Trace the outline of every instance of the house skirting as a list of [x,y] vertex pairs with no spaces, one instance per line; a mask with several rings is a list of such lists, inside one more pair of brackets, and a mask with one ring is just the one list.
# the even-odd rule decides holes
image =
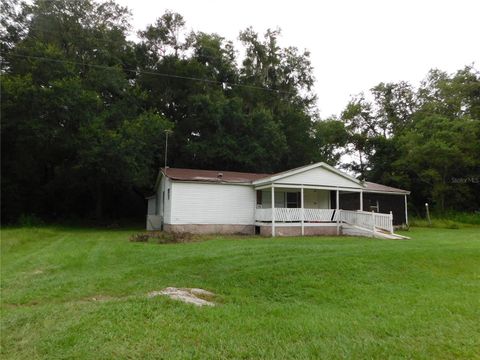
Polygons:
[[[337,229],[336,225],[322,224],[323,226],[314,226],[304,225],[304,235],[337,235]],[[302,236],[302,231],[301,226],[295,225],[290,226],[283,224],[281,226],[275,225],[275,236]],[[272,236],[272,229],[270,225],[260,225],[260,235],[265,236]]]
[[198,234],[234,234],[251,235],[255,234],[255,225],[221,224],[164,224],[164,230],[167,232],[189,233]]
[[[262,236],[272,236],[272,230],[270,225],[248,225],[216,224],[165,224],[163,229],[167,232],[202,234],[233,234],[252,235],[256,233],[255,229],[257,226],[257,235],[259,230],[259,234]],[[335,224],[317,224],[313,225],[304,225],[304,235],[337,235],[337,228]],[[277,224],[275,227],[275,236],[302,236],[302,231],[301,226],[298,224],[293,225],[281,224]]]

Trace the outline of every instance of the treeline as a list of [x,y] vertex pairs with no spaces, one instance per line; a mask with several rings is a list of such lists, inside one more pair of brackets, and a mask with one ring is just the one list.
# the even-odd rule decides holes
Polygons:
[[380,84],[371,89],[368,95],[371,100],[367,101],[363,94],[351,100],[341,115],[341,119],[349,135],[347,146],[356,156],[354,161],[346,166],[364,178],[374,181],[411,190],[410,204],[417,214],[423,212],[425,201],[433,205],[435,210],[442,213],[447,210],[466,211],[480,210],[480,73],[472,67],[466,67],[452,75],[432,69],[417,90],[405,82]]
[[2,133],[2,221],[13,222],[22,214],[33,214],[51,220],[76,217],[97,219],[142,216],[145,211],[143,197],[150,192],[159,168],[164,162],[165,133],[169,131],[169,166],[261,172],[275,172],[318,161],[344,166],[362,178],[412,190],[412,207],[419,207],[427,200],[439,209],[475,209],[480,207],[479,175],[480,163],[480,73],[470,66],[452,75],[432,70],[418,90],[406,83],[377,85],[369,94],[353,98],[338,118],[320,120],[315,108],[314,79],[308,52],[278,45],[280,30],[269,30],[262,36],[250,28],[239,33],[239,48],[219,35],[187,30],[184,19],[179,14],[167,12],[137,34],[137,41],[128,40],[130,16],[128,10],[111,1],[99,3],[89,0],[36,0],[31,5],[12,0],[2,2],[1,37],[2,64],[1,99]]

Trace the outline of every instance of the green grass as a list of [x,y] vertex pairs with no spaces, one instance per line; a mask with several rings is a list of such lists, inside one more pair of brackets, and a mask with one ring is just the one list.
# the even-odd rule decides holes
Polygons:
[[[127,239],[135,230],[94,230],[46,227],[42,228],[11,228],[2,230],[1,251],[1,359],[119,358],[159,359],[163,358],[234,359],[268,358],[272,359],[399,358],[441,359],[480,358],[480,228],[450,229],[413,228],[407,234],[413,238],[407,241],[379,240],[347,237],[289,238],[213,238],[207,241],[184,244],[131,243]],[[148,299],[145,294],[169,286],[202,288],[215,292],[218,307],[200,308],[159,297]],[[95,302],[89,299],[103,295],[107,301]]]

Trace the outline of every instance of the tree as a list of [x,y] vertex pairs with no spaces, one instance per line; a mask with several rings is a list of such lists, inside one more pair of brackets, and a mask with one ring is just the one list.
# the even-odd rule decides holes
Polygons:
[[[316,98],[312,91],[314,79],[308,51],[301,53],[294,47],[282,48],[278,46],[278,39],[281,30],[267,30],[263,41],[259,40],[259,36],[251,27],[240,33],[240,39],[247,52],[240,70],[240,82],[246,86],[238,89],[237,93],[243,97],[247,112],[258,106],[271,109],[274,121],[277,121],[285,136],[287,146],[281,156],[281,165],[277,164],[277,170],[283,170],[303,164],[309,163],[314,160],[314,143],[312,135],[313,118],[314,114],[312,108]],[[281,151],[281,148],[271,149],[265,151]]]
[[394,165],[410,177],[410,187],[417,198],[421,195],[422,199],[432,203],[441,211],[448,209],[458,209],[475,208],[478,204],[475,199],[476,184],[466,181],[457,183],[456,178],[472,179],[478,176],[480,152],[480,146],[478,140],[480,136],[480,122],[466,117],[450,119],[441,115],[431,115],[426,117],[420,116],[416,119],[412,129],[400,136],[399,140],[401,155]]
[[347,167],[366,179],[412,190],[412,202],[419,207],[426,201],[431,202],[439,211],[469,207],[474,208],[480,205],[474,181],[455,181],[455,179],[477,179],[480,162],[478,126],[480,118],[480,74],[471,65],[451,75],[438,70],[431,70],[418,89],[405,82],[385,84],[381,83],[371,89],[371,102],[362,94],[352,99],[342,114],[342,118],[349,133],[348,148],[351,154],[359,154],[359,160],[350,162]]
[[[152,158],[158,158],[158,136],[146,138],[141,135],[156,130],[162,136],[162,129],[166,127],[165,120],[156,120],[161,125],[153,126],[151,121],[138,121],[140,114],[145,114],[143,92],[132,81],[136,73],[128,70],[135,66],[134,46],[126,39],[129,12],[111,1],[97,3],[89,0],[55,1],[39,0],[30,5],[22,4],[20,12],[12,11],[8,23],[23,31],[10,31],[9,43],[2,41],[2,47],[8,49],[4,56],[8,65],[3,68],[2,85],[2,211],[10,221],[23,212],[31,212],[50,217],[88,215],[95,207],[97,218],[103,218],[106,210],[116,209],[115,201],[125,190],[137,184],[135,172],[142,170],[144,179],[152,179],[153,168],[145,175],[145,166],[152,163]],[[130,147],[128,152],[121,150],[134,141],[149,141],[148,146]],[[127,130],[136,123],[136,133]],[[104,206],[104,198],[109,198],[108,207]],[[147,155],[145,148],[151,149]]]
[[348,134],[343,122],[334,118],[323,120],[316,121],[313,127],[313,134],[316,150],[316,157],[318,161],[323,161],[333,166],[338,165],[341,157],[344,153],[344,149],[349,138]]
[[[250,28],[239,35],[247,53],[242,66],[238,68],[235,50],[231,42],[216,34],[207,34],[202,32],[180,33],[179,37],[185,39],[179,53],[163,34],[172,33],[171,22],[167,22],[164,15],[145,31],[140,33],[142,39],[137,51],[148,73],[139,75],[139,85],[149,93],[148,106],[156,109],[174,122],[175,130],[172,139],[173,166],[234,169],[249,171],[277,171],[307,163],[313,160],[312,117],[310,110],[314,97],[311,93],[313,79],[307,53],[301,54],[294,48],[280,48],[277,44],[278,31],[267,31],[264,41],[258,41],[258,35]],[[167,13],[169,18],[182,18],[177,14]]]

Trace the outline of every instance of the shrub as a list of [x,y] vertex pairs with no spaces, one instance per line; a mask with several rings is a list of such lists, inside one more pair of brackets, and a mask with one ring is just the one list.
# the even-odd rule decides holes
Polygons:
[[474,212],[451,212],[446,214],[445,217],[454,221],[461,223],[467,224],[480,225],[480,211],[476,211]]
[[446,224],[446,228],[451,229],[458,229],[460,228],[459,224],[455,223],[457,222],[450,221]]
[[410,222],[410,226],[423,227],[441,228],[454,229],[459,229],[463,227],[468,227],[473,225],[466,224],[451,220],[447,219],[437,218],[432,218],[431,220],[431,224],[429,224],[427,220],[424,219],[412,218]]

